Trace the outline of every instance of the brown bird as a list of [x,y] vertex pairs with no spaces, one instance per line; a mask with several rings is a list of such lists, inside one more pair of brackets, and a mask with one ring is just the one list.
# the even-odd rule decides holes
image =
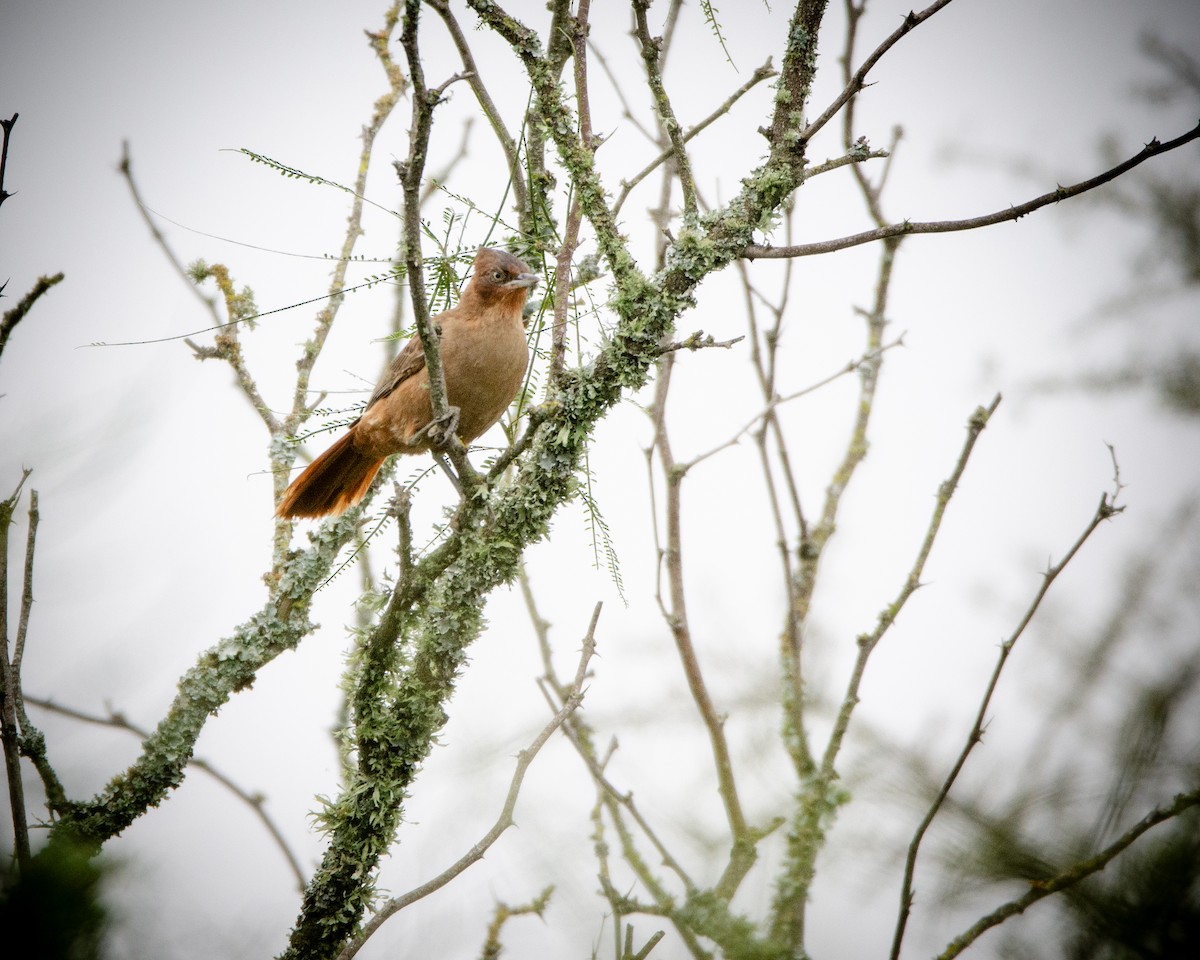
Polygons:
[[[432,319],[440,334],[440,349],[449,406],[458,410],[457,435],[468,444],[494,425],[520,390],[529,359],[522,314],[529,290],[540,280],[523,261],[499,249],[481,248],[475,257],[472,277],[456,306]],[[342,437],[316,459],[288,486],[275,514],[282,518],[315,517],[341,513],[362,500],[384,461],[391,455],[419,453],[432,449],[425,430],[433,420],[424,350],[420,338],[415,336],[406,343],[377,384],[363,413]]]

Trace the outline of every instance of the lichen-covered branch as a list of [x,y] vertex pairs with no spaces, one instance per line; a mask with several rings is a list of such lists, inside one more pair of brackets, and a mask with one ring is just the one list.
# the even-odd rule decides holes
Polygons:
[[[403,191],[403,253],[416,329],[424,350],[429,386],[429,395],[434,424],[444,423],[449,411],[445,377],[440,355],[440,334],[434,327],[425,292],[421,240],[420,199],[434,110],[441,98],[443,87],[433,91],[426,87],[419,44],[420,0],[406,0],[401,40],[408,64],[412,89],[412,116],[409,132],[409,150],[406,160],[395,163]],[[438,438],[453,462],[461,481],[469,481],[473,474],[463,446],[452,431],[438,431]],[[448,83],[461,77],[457,74]]]
[[16,634],[10,649],[8,626],[8,565],[9,531],[22,489],[31,472],[27,468],[13,493],[0,503],[0,741],[3,751],[13,831],[14,852],[19,869],[26,869],[31,859],[31,851],[20,760],[25,742],[33,739],[33,732],[26,723],[22,704],[21,668],[32,601],[32,585],[37,526],[39,517],[37,491],[31,491],[22,596]]
[[964,472],[977,440],[1000,401],[998,395],[989,407],[977,409],[968,421],[966,441],[950,476],[940,485],[932,515],[910,571],[895,599],[880,613],[874,630],[857,637],[858,653],[828,741],[817,770],[803,784],[788,838],[788,848],[772,909],[772,931],[774,939],[797,948],[803,945],[808,894],[815,871],[815,862],[834,814],[846,797],[838,782],[837,762],[852,714],[859,701],[859,691],[870,655],[893,623],[907,601],[920,585],[922,572],[941,527],[946,509]]
[[39,277],[32,288],[20,299],[14,307],[4,313],[0,320],[0,354],[2,354],[13,331],[16,327],[25,317],[36,301],[53,287],[64,279],[64,274],[60,272],[53,275]]
[[575,675],[571,684],[561,690],[562,699],[553,716],[524,751],[520,753],[502,809],[496,821],[483,837],[452,865],[433,878],[401,896],[392,898],[378,908],[359,934],[339,955],[338,960],[351,960],[371,936],[388,918],[447,884],[484,856],[504,831],[515,823],[514,813],[525,775],[539,752],[552,735],[571,717],[582,702],[589,666],[595,651],[595,633],[601,606],[597,603],[584,639]]
[[[749,79],[725,100],[722,104],[703,119],[682,133],[680,139],[684,145],[721,117],[727,114],[737,101],[761,82],[778,75],[768,59],[768,62],[756,69]],[[630,192],[651,173],[674,155],[676,146],[669,146],[627,181],[622,182],[622,187],[613,205],[614,214],[619,212]]]
[[205,723],[234,693],[251,686],[259,670],[285,650],[292,649],[314,628],[307,615],[313,593],[327,577],[340,548],[353,537],[355,516],[349,516],[314,533],[311,546],[290,556],[266,604],[226,638],[207,651],[180,680],[178,692],[163,720],[144,742],[141,756],[124,772],[114,778],[97,796],[86,802],[70,802],[55,811],[61,817],[51,830],[51,840],[73,841],[92,851],[118,834],[149,809],[159,804],[169,791],[181,783],[197,739]]

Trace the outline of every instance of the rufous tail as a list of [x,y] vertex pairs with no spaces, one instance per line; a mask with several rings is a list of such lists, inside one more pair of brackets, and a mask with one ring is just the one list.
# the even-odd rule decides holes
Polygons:
[[384,461],[364,455],[354,447],[352,430],[343,436],[310,464],[288,487],[276,511],[276,516],[283,518],[317,517],[340,514],[362,500]]

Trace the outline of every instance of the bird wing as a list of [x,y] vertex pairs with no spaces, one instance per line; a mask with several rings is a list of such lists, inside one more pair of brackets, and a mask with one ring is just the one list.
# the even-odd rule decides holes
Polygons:
[[405,345],[393,360],[379,381],[367,404],[368,409],[378,401],[391,393],[405,381],[420,372],[426,365],[425,355],[420,336],[414,335]]

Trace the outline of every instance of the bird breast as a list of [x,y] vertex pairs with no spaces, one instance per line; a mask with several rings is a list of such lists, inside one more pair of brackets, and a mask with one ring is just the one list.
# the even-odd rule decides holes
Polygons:
[[449,404],[460,409],[458,432],[464,442],[470,443],[497,422],[520,390],[528,362],[528,348],[523,327],[518,314],[494,320],[469,319],[444,329],[441,350]]

